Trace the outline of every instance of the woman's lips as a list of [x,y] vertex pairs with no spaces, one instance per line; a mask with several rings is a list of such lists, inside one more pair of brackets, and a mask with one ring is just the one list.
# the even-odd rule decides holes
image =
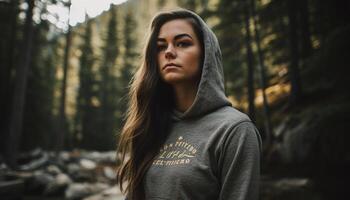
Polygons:
[[162,68],[165,69],[169,67],[180,67],[182,66],[172,63],[168,63],[170,64],[167,64]]

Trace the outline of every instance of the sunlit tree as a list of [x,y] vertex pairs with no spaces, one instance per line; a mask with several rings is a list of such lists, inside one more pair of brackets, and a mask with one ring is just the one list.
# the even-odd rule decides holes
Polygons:
[[116,7],[113,7],[110,12],[110,18],[108,24],[107,32],[107,36],[105,39],[105,43],[102,50],[103,54],[103,58],[102,63],[99,70],[100,75],[99,92],[99,96],[101,104],[99,110],[99,134],[101,138],[101,143],[104,145],[98,148],[100,149],[114,149],[114,135],[115,137],[118,122],[116,117],[116,113],[118,101],[117,100],[119,95],[117,86],[118,84],[116,77],[116,59],[119,53],[118,43],[117,20],[117,13]]
[[96,118],[98,111],[97,86],[96,76],[93,71],[93,67],[95,62],[94,54],[91,42],[92,40],[92,21],[90,18],[86,23],[85,33],[83,37],[83,43],[81,49],[82,54],[80,58],[79,80],[80,82],[77,100],[77,114],[76,119],[77,127],[79,127],[78,132],[82,136],[81,147],[88,149],[92,149],[98,144],[99,132]]

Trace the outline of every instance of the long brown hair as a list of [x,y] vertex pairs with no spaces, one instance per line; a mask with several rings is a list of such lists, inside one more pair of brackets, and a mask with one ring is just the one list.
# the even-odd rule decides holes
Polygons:
[[[203,51],[203,35],[198,20],[189,12],[183,9],[174,11],[160,13],[153,18],[150,29],[150,33],[145,47],[142,59],[142,64],[133,77],[129,92],[129,101],[128,110],[126,114],[126,121],[119,139],[118,150],[118,158],[121,163],[117,170],[117,181],[120,185],[121,191],[128,196],[129,200],[140,200],[144,199],[143,179],[154,158],[165,141],[169,132],[171,112],[174,107],[174,97],[172,88],[161,80],[158,69],[157,56],[157,39],[161,26],[169,21],[176,19],[185,19],[191,24],[201,44]],[[122,188],[124,183],[126,183],[126,189]]]

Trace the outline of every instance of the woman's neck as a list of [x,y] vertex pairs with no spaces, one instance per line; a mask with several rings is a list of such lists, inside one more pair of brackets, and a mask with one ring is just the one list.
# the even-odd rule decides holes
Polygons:
[[197,93],[198,88],[198,84],[179,84],[175,86],[173,86],[174,90],[175,102],[175,106],[176,110],[181,111],[179,112],[184,112],[190,108],[194,101]]

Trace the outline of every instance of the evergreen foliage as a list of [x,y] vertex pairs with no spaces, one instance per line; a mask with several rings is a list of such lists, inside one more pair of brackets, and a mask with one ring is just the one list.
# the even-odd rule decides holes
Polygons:
[[116,59],[119,53],[117,31],[117,10],[113,7],[110,12],[111,13],[108,25],[107,36],[104,46],[102,50],[103,56],[102,64],[99,69],[100,78],[99,83],[99,99],[101,104],[99,110],[99,129],[98,133],[101,137],[101,145],[98,149],[104,150],[109,149],[115,149],[114,140],[116,133],[118,122],[116,115],[118,100],[118,94],[119,96],[117,85],[118,83],[116,77]]
[[85,33],[83,37],[83,43],[81,47],[80,67],[79,72],[79,78],[80,82],[78,95],[77,100],[77,123],[78,133],[80,133],[82,138],[80,147],[87,149],[94,149],[102,145],[103,137],[100,133],[98,126],[97,118],[98,114],[98,90],[97,84],[96,75],[93,70],[95,58],[91,42],[92,42],[92,20],[87,20]]
[[54,102],[55,76],[56,68],[58,60],[57,61],[58,56],[56,51],[57,45],[57,38],[54,38],[50,41],[48,41],[46,36],[49,30],[49,25],[47,21],[44,21],[35,27],[33,52],[31,66],[31,70],[28,76],[28,83],[26,95],[26,103],[24,117],[23,135],[22,136],[21,146],[22,150],[30,150],[39,147],[51,149],[53,144],[50,138],[53,138],[54,128],[54,121],[53,110]]
[[133,31],[134,30],[135,30],[137,25],[131,10],[128,10],[125,15],[124,19],[124,23],[125,22],[123,31],[124,45],[125,50],[123,58],[123,65],[121,69],[120,83],[121,83],[121,94],[119,110],[120,112],[119,119],[122,120],[127,109],[128,100],[127,98],[129,86],[133,72],[134,72],[136,67],[135,64],[135,60],[137,59],[136,46],[137,40]]
[[236,77],[246,77],[246,73],[245,62],[246,61],[244,37],[245,37],[242,30],[244,30],[244,17],[243,13],[244,9],[244,5],[239,3],[239,1],[225,0],[220,0],[217,6],[217,10],[212,13],[212,14],[220,19],[219,23],[214,26],[213,28],[218,37],[221,47],[223,60],[223,64],[225,73],[225,81],[226,91],[228,95],[232,95],[239,100],[242,99],[245,93],[246,83],[245,79]]

